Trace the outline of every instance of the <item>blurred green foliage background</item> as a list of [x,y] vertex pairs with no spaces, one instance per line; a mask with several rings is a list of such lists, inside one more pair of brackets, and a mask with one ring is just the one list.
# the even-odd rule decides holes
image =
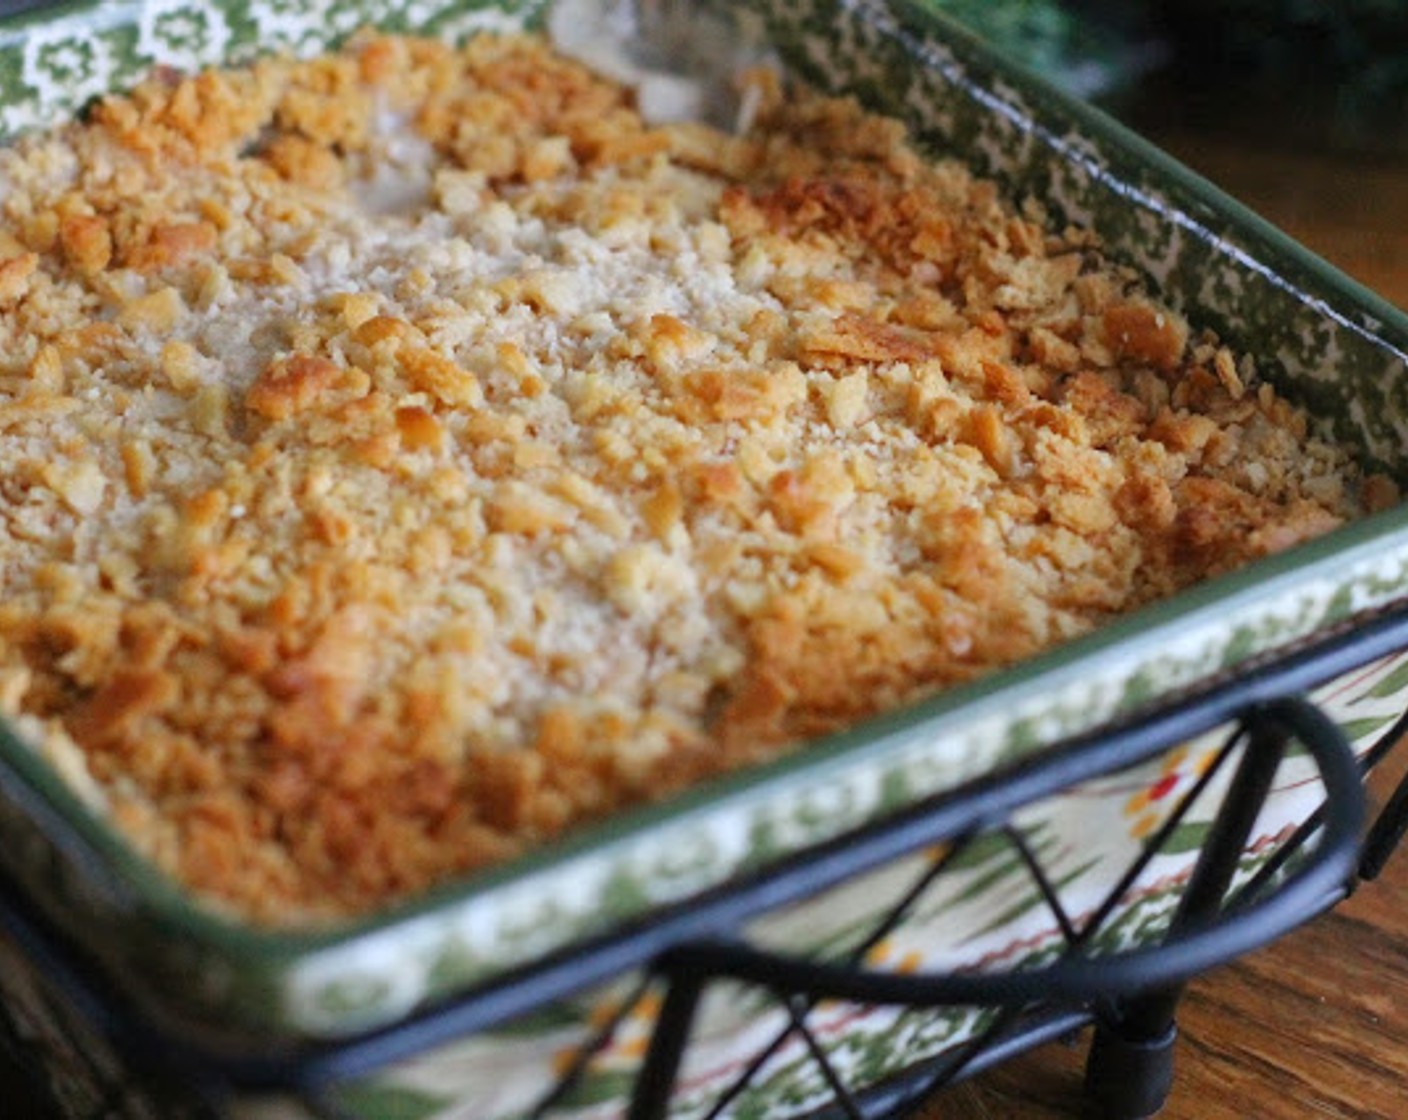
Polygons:
[[1118,100],[1124,91],[1151,78],[1176,84],[1231,114],[1239,101],[1282,105],[1286,111],[1304,114],[1308,126],[1343,143],[1404,146],[1408,141],[1408,0],[964,0],[925,0],[967,25],[972,31],[1081,96]]

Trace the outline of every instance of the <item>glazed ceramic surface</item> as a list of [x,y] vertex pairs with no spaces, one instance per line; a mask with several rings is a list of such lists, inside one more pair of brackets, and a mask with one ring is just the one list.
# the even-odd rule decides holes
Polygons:
[[[798,756],[576,836],[564,844],[371,920],[306,935],[243,928],[190,902],[88,811],[26,746],[7,735],[0,744],[0,855],[47,913],[138,994],[178,1020],[250,1037],[335,1038],[396,1021],[417,1008],[813,846],[1314,636],[1402,598],[1408,589],[1408,513],[1397,509],[1205,585],[1019,667],[814,745]],[[1056,221],[1093,226],[1117,257],[1143,270],[1168,301],[1258,359],[1261,371],[1371,465],[1408,480],[1408,321],[1124,130],[1011,68],[920,5],[899,0],[746,0],[713,6],[748,23],[800,77],[904,118],[934,154],[961,158],[1019,199],[1038,199]],[[0,21],[0,135],[12,136],[70,114],[96,95],[129,85],[155,64],[190,69],[274,50],[314,53],[367,24],[452,38],[539,23],[546,5],[366,0],[133,0],[69,5]],[[346,1089],[345,1107],[365,1115],[511,1117],[631,983],[627,979],[500,1033],[453,1046]],[[875,964],[908,969],[1038,959],[1052,936],[999,851],[974,854],[951,888],[875,950]],[[1023,822],[1076,898],[1097,892],[1159,816],[1165,798],[1197,772],[1208,747],[1196,744],[1152,767],[1076,791]],[[822,1032],[842,1060],[871,1080],[967,1036],[982,1018],[975,1012],[920,1027],[903,1015],[878,1012],[830,1021]],[[790,912],[760,918],[754,936],[805,954],[846,943],[868,907],[913,870],[897,866]],[[688,1065],[683,1111],[775,1025],[744,999],[711,1003]],[[1405,675],[1387,663],[1325,693],[1353,736],[1365,743],[1401,709]],[[1196,826],[1179,853],[1163,858],[1137,886],[1111,938],[1135,941],[1158,929],[1196,852]],[[648,992],[581,1086],[580,1115],[611,1115],[653,1012]],[[1247,856],[1248,865],[1314,808],[1315,789],[1288,772]],[[799,1064],[781,1060],[758,1089],[760,1116],[807,1110],[818,1091]]]

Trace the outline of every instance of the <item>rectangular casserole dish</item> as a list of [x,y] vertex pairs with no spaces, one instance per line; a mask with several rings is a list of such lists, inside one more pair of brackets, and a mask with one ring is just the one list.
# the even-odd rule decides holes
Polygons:
[[[373,918],[319,933],[287,934],[248,928],[204,912],[131,852],[24,744],[4,734],[0,818],[5,867],[39,908],[148,1015],[237,1053],[248,1047],[342,1038],[385,1025],[618,927],[673,906],[1141,710],[1174,700],[1184,690],[1277,656],[1401,601],[1408,586],[1408,514],[1397,508],[1155,606],[1016,668],[835,737],[787,760],[613,821],[503,868]],[[927,145],[997,179],[1013,198],[1038,197],[1058,219],[1094,227],[1117,258],[1141,269],[1174,306],[1258,358],[1279,390],[1307,407],[1368,466],[1408,480],[1405,318],[1128,133],[997,58],[918,4],[794,2],[725,5],[762,30],[789,67],[823,88],[860,93],[872,107],[904,118]],[[453,37],[541,20],[543,4],[216,2],[199,5],[151,2],[69,6],[0,23],[0,134],[8,136],[58,118],[160,63],[188,70],[269,50],[315,51],[365,24]],[[595,1011],[589,999],[498,1038],[490,1037],[404,1078],[441,1104],[480,1117],[515,1115],[529,1087]],[[1164,769],[1087,789],[1031,826],[1052,836],[1068,881],[1097,890],[1101,865],[1136,839],[1150,814],[1130,811],[1132,788],[1196,774],[1201,747]],[[997,875],[965,915],[931,914],[910,931],[923,965],[944,961],[945,937],[989,958],[1044,933]],[[1391,659],[1323,691],[1362,742],[1391,725],[1408,682]],[[759,936],[809,950],[835,938],[881,888],[869,880],[779,919]],[[1292,776],[1252,842],[1255,848],[1300,822],[1316,803]],[[425,1077],[481,1085],[486,1068],[502,1082],[491,1098],[424,1089]],[[1165,865],[1141,897],[1154,914],[1175,895],[1180,866]],[[963,1035],[957,1028],[916,1045],[916,1056]],[[592,1092],[610,1099],[606,1074]]]

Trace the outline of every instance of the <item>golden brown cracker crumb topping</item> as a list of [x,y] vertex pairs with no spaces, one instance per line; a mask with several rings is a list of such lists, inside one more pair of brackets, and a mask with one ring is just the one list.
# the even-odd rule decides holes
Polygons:
[[596,819],[1023,658],[1159,596],[1320,532],[1396,497],[1386,479],[1366,483],[1236,356],[1162,307],[1079,233],[1054,234],[955,165],[919,159],[898,126],[843,102],[769,86],[757,125],[741,138],[693,124],[647,127],[625,91],[529,38],[478,38],[461,49],[399,37],[362,37],[340,55],[183,77],[163,73],[78,122],[0,154],[0,434],[4,447],[0,705],[141,848],[201,896],[262,922],[301,921],[372,909]]

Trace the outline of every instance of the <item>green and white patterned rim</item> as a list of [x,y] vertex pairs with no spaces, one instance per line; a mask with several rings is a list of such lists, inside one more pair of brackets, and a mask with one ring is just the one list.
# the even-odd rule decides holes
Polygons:
[[[1010,671],[827,740],[793,759],[720,783],[663,807],[627,815],[512,865],[428,896],[388,915],[315,934],[257,932],[194,905],[89,813],[40,761],[10,738],[0,744],[0,766],[14,774],[0,791],[0,843],[52,913],[122,976],[177,1014],[220,1019],[247,1032],[333,1036],[394,1020],[429,999],[456,992],[618,923],[825,840],[1008,762],[1402,597],[1408,585],[1408,513],[1392,511],[1158,605]],[[1100,231],[1115,254],[1144,270],[1189,317],[1264,357],[1265,372],[1370,462],[1407,479],[1408,320],[1117,126],[1004,63],[917,3],[870,0],[740,0],[790,66],[819,85],[852,91],[905,118],[933,150],[960,154],[1018,195],[1042,199],[1058,220],[1082,220]],[[365,23],[455,37],[533,20],[542,5],[362,0],[131,0],[67,5],[52,14],[0,21],[0,136],[40,125],[160,63],[186,68],[272,49],[312,52]]]

